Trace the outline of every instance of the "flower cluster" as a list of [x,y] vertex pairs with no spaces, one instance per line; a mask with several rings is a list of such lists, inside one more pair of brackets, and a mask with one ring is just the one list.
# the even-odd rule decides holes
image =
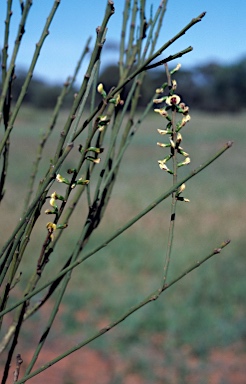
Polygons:
[[[169,140],[167,143],[163,143],[157,142],[157,145],[163,148],[170,147],[170,152],[164,159],[158,160],[159,168],[171,174],[174,174],[174,171],[167,166],[167,162],[176,156],[180,155],[185,158],[181,161],[176,161],[176,166],[177,168],[181,167],[190,163],[190,158],[188,153],[181,147],[182,137],[180,130],[190,121],[189,108],[185,103],[181,101],[181,97],[176,93],[177,84],[176,80],[170,80],[169,90],[169,94],[166,96],[162,96],[168,84],[166,83],[160,88],[156,89],[157,98],[153,100],[153,104],[164,104],[163,107],[154,109],[154,112],[158,113],[162,117],[166,119],[167,123],[165,129],[159,129],[157,130],[160,135],[169,135]],[[182,191],[177,192],[176,196],[178,200],[188,201],[188,199],[181,198],[179,195],[184,190],[185,186],[182,186]],[[178,65],[175,69],[170,72],[170,76],[179,69],[181,65]],[[181,115],[181,119],[176,123],[177,115]]]

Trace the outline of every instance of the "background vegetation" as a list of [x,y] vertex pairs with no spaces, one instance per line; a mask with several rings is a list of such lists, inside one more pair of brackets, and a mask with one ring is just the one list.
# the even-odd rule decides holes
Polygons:
[[[176,76],[179,86],[178,91],[185,99],[188,105],[192,105],[193,109],[204,111],[234,113],[245,110],[246,100],[246,58],[242,58],[241,60],[232,64],[225,65],[214,62],[188,68],[183,68],[178,72]],[[34,77],[23,102],[36,108],[52,108],[55,104],[61,88],[59,84],[53,85]],[[154,69],[147,72],[143,84],[139,103],[139,107],[145,107],[152,96],[152,90],[158,88],[163,81],[163,72],[158,69]],[[102,68],[99,79],[109,90],[117,83],[119,68],[113,65]],[[25,70],[18,71],[13,86],[13,99],[16,100],[26,76]],[[72,94],[77,91],[76,86],[71,89],[70,96],[65,101],[64,107],[71,105]],[[125,89],[123,96],[126,95],[130,88],[130,83]]]

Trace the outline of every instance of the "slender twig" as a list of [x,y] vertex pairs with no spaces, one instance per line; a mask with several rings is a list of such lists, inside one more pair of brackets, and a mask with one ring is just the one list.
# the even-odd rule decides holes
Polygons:
[[[8,0],[7,5],[7,11],[5,23],[4,43],[3,44],[1,65],[2,69],[2,83],[4,85],[7,74],[7,67],[8,51],[9,41],[10,21],[12,14],[12,0]],[[11,104],[11,100],[12,96],[11,97],[12,84],[14,76],[14,66],[9,79],[9,82],[6,95],[4,102],[3,109],[3,116],[4,128],[6,132],[8,124],[10,113]],[[5,144],[3,155],[3,160],[1,176],[0,181],[0,202],[3,198],[4,194],[4,189],[5,181],[7,174],[8,163],[9,153],[9,146],[10,144],[8,139]]]
[[[27,0],[23,9],[21,18],[17,33],[17,36],[15,40],[15,43],[13,51],[8,70],[5,76],[5,81],[2,86],[2,92],[0,98],[0,123],[2,119],[2,116],[3,106],[7,95],[9,84],[10,79],[12,75],[15,65],[16,59],[20,46],[21,41],[24,33],[25,31],[25,25],[30,8],[32,4],[32,0]],[[3,141],[6,141],[8,137],[5,137],[7,138]],[[1,153],[2,151],[2,147],[0,152]],[[8,23],[6,27],[8,28]]]
[[[174,229],[176,218],[176,212],[177,200],[174,192],[172,193],[171,210],[169,228],[168,232],[167,247],[164,265],[163,274],[163,280],[160,289],[165,285],[167,278],[170,262],[174,236]],[[175,144],[175,148],[170,147],[171,151],[173,167],[172,172],[173,170],[173,185],[177,184],[177,149]],[[171,136],[172,142],[176,144],[176,139],[177,135],[176,130],[176,110],[172,110],[171,125],[171,129],[172,133]],[[166,63],[165,65],[166,72],[167,78],[167,83],[170,90],[172,86],[171,80],[171,76]]]
[[24,302],[21,309],[19,318],[15,329],[14,336],[8,355],[8,357],[7,357],[2,379],[1,384],[5,384],[7,380],[9,371],[11,364],[12,357],[16,346],[18,342],[18,338],[21,326],[23,321],[26,305],[26,303]]
[[64,99],[68,93],[69,93],[75,82],[79,71],[86,55],[89,51],[89,45],[91,40],[90,36],[87,41],[84,49],[79,59],[72,78],[68,78],[64,85],[58,98],[57,97],[57,102],[52,115],[50,123],[47,130],[43,135],[40,142],[38,147],[36,160],[34,161],[32,170],[29,182],[28,190],[26,198],[24,205],[24,211],[26,210],[32,195],[34,183],[36,178],[37,173],[39,164],[42,157],[42,153],[46,143],[54,128]]
[[22,358],[20,354],[17,354],[16,359],[16,367],[14,373],[14,383],[18,381],[18,379],[20,371],[20,367],[23,362]]
[[[36,65],[39,55],[45,39],[49,33],[49,27],[52,21],[56,11],[60,3],[60,0],[55,0],[53,6],[47,19],[39,41],[36,45],[35,51],[25,80],[23,85],[21,91],[14,108],[12,112],[11,117],[8,124],[8,128],[6,130],[3,138],[0,144],[0,154],[1,154],[4,146],[9,137],[11,131],[12,131],[14,124],[16,118],[23,101],[24,97],[26,93],[30,82],[32,78],[34,69]],[[25,3],[27,4],[30,2],[28,1]],[[9,76],[7,75],[6,79]]]
[[133,5],[131,11],[131,18],[129,28],[130,28],[129,33],[129,37],[126,50],[125,52],[126,54],[126,62],[132,61],[131,60],[132,56],[135,57],[135,54],[133,54],[132,50],[134,47],[135,36],[137,24],[136,26],[136,20],[138,8],[138,0],[133,0]]
[[82,100],[78,108],[76,116],[73,122],[72,131],[70,137],[68,141],[71,142],[72,142],[74,136],[75,136],[81,117],[84,112],[86,104],[91,88],[92,85],[94,81],[95,75],[98,71],[99,65],[99,61],[97,61],[94,65],[92,69],[90,78],[87,85],[86,91]]
[[107,30],[106,28],[110,18],[114,12],[114,7],[112,2],[108,1],[104,17],[101,26],[97,28],[97,36],[95,46],[93,51],[91,55],[91,59],[87,69],[87,71],[82,84],[78,93],[75,99],[68,118],[66,122],[62,132],[61,137],[57,146],[56,152],[54,160],[54,164],[56,163],[61,155],[64,144],[71,126],[76,114],[76,112],[86,91],[88,83],[92,73],[95,64],[100,58],[101,53],[105,40],[105,35]]
[[1,65],[2,69],[2,84],[4,84],[7,72],[7,63],[8,53],[9,41],[10,21],[12,14],[12,0],[8,0],[7,3],[7,7],[5,23],[4,42],[3,44]]
[[66,274],[66,277],[60,290],[59,289],[59,294],[57,298],[56,299],[54,306],[49,319],[41,337],[34,353],[30,363],[29,364],[26,370],[25,375],[29,374],[31,371],[35,363],[36,362],[40,352],[43,347],[46,340],[48,336],[54,321],[59,309],[60,304],[66,290],[69,281],[71,276],[72,270]]
[[129,15],[131,0],[126,0],[125,3],[125,5],[123,13],[123,17],[121,34],[120,49],[119,67],[120,73],[120,78],[123,74],[124,66],[123,68],[125,49],[125,40],[127,28],[127,24],[129,17]]
[[[151,45],[151,54],[153,54],[155,46],[156,46],[157,40],[159,38],[159,34],[163,23],[163,19],[166,11],[166,4],[167,0],[162,0],[153,18],[153,20],[150,20],[148,34],[146,42],[142,56],[142,60],[145,59],[149,48]],[[153,37],[154,34],[154,39]]]

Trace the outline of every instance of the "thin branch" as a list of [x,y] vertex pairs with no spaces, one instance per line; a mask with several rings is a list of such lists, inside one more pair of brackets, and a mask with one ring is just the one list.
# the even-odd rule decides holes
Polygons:
[[54,160],[54,163],[56,163],[61,155],[64,144],[69,131],[71,127],[73,121],[76,115],[77,110],[86,91],[88,84],[90,78],[95,64],[100,58],[101,53],[103,46],[105,42],[105,37],[107,30],[107,25],[111,16],[114,14],[114,7],[112,1],[108,1],[104,17],[101,26],[97,28],[96,33],[97,31],[97,36],[95,46],[93,51],[91,55],[91,59],[87,69],[87,71],[82,84],[76,98],[75,99],[68,118],[65,124],[64,128],[62,132],[61,137],[57,146],[56,152]]
[[[26,21],[32,2],[31,0],[27,0],[23,9],[22,14],[22,15],[18,29],[17,36],[15,40],[15,43],[11,59],[8,70],[5,76],[5,81],[2,85],[2,93],[0,97],[0,123],[2,119],[2,115],[3,107],[6,97],[8,90],[9,82],[13,72],[15,65],[16,59],[20,46],[21,41],[24,33],[25,31],[25,25]],[[5,142],[8,139],[6,138]]]
[[26,305],[26,303],[24,302],[21,309],[20,314],[16,327],[14,334],[14,337],[7,357],[2,380],[1,384],[5,384],[7,380],[9,371],[11,364],[12,357],[16,346],[18,342],[18,339],[21,326],[23,321]]
[[[171,253],[173,244],[174,234],[174,230],[176,218],[176,214],[177,200],[174,192],[172,195],[171,208],[170,220],[168,232],[167,247],[165,259],[164,263],[163,276],[163,280],[161,284],[161,288],[165,285],[167,278],[171,257]],[[172,182],[174,186],[177,182],[177,169],[178,171],[177,162],[177,155],[178,153],[176,145],[176,140],[177,136],[176,129],[176,114],[177,114],[176,110],[172,110],[171,127],[172,134],[171,135],[172,142],[175,144],[175,148],[170,147],[171,154],[172,158],[173,167],[172,172],[173,170],[173,178]],[[171,75],[169,70],[167,64],[165,64],[166,73],[167,77],[167,82],[169,90],[173,89],[172,88]]]
[[[55,0],[54,4],[47,19],[44,27],[39,41],[36,45],[35,51],[32,60],[25,80],[23,85],[19,96],[14,108],[9,122],[8,127],[0,144],[0,154],[1,154],[6,142],[8,139],[11,131],[12,131],[14,124],[16,118],[23,101],[24,97],[26,93],[30,82],[32,78],[34,69],[36,64],[42,47],[45,39],[49,33],[49,27],[52,21],[56,11],[60,3],[60,0]],[[30,0],[25,4],[32,3]],[[7,79],[9,75],[6,76],[6,81]]]

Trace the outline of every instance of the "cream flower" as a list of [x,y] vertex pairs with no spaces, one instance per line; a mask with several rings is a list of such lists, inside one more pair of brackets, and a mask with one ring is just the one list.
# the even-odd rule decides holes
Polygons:
[[154,109],[154,112],[158,113],[162,116],[164,117],[168,116],[168,112],[163,108],[161,109]]
[[181,99],[178,95],[174,94],[170,96],[166,99],[166,104],[168,104],[170,106],[174,105],[178,105],[180,103]]

